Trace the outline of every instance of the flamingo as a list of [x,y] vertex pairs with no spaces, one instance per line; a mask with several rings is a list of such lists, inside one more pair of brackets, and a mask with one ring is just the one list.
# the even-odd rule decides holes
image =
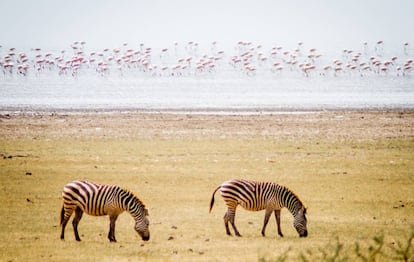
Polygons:
[[409,44],[410,43],[406,42],[404,44],[404,53],[407,57],[409,54]]
[[[123,43],[120,48],[105,48],[99,52],[94,51],[86,52],[86,41],[74,41],[68,45],[71,55],[67,56],[64,49],[56,53],[44,50],[40,47],[32,48],[33,52],[26,54],[18,50],[14,47],[6,48],[6,53],[0,60],[0,65],[4,74],[24,76],[34,69],[37,74],[47,70],[54,71],[64,76],[69,69],[74,76],[88,68],[95,68],[98,74],[109,74],[110,70],[116,68],[125,72],[136,69],[143,73],[151,75],[173,75],[177,77],[199,72],[210,73],[216,73],[227,65],[223,61],[228,61],[228,66],[231,70],[240,71],[249,76],[253,76],[265,69],[273,73],[280,72],[287,68],[293,73],[309,77],[317,75],[326,75],[332,71],[337,76],[342,70],[351,73],[357,70],[361,71],[361,76],[367,74],[384,74],[388,75],[394,72],[398,76],[405,75],[412,72],[412,60],[408,56],[408,42],[404,43],[405,61],[395,55],[386,60],[382,59],[384,40],[374,42],[375,50],[374,56],[368,57],[368,43],[364,42],[363,50],[342,49],[339,59],[333,59],[332,63],[324,67],[319,64],[323,57],[316,47],[309,48],[307,54],[302,54],[303,43],[299,42],[294,50],[288,50],[279,45],[275,45],[267,50],[262,44],[245,41],[240,41],[236,43],[233,54],[226,54],[223,50],[219,50],[217,41],[210,42],[206,53],[197,53],[201,50],[199,43],[190,40],[185,46],[185,52],[180,58],[177,54],[178,43],[174,41],[175,59],[160,61],[163,66],[159,67],[153,63],[153,55],[152,48],[141,43],[137,49],[129,48],[127,43]],[[170,48],[162,48],[159,55],[164,58],[170,53]],[[97,64],[103,60],[106,64]],[[311,72],[320,72],[315,75]]]
[[383,40],[379,40],[379,42],[378,40],[375,47],[375,51],[377,55],[381,57],[382,56],[383,48],[384,43]]
[[338,73],[342,71],[342,67],[340,66],[336,66],[334,69],[335,74],[333,75],[337,76],[337,72]]
[[363,47],[364,51],[364,54],[367,55],[368,55],[368,43],[366,42],[363,43],[364,49]]

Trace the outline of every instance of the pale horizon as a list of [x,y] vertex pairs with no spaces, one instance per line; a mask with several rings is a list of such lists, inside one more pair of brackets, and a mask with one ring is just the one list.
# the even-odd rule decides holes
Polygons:
[[120,46],[126,43],[130,46],[137,47],[142,43],[154,48],[171,47],[175,42],[183,44],[193,40],[206,48],[211,42],[216,41],[218,47],[227,50],[235,46],[238,41],[249,41],[269,47],[273,45],[280,45],[292,48],[299,42],[303,42],[306,46],[327,49],[362,48],[364,41],[372,46],[379,40],[383,41],[386,48],[392,50],[401,50],[404,43],[414,44],[414,35],[409,32],[414,26],[411,12],[414,8],[414,2],[406,0],[400,1],[320,1],[240,1],[142,1],[64,1],[42,0],[38,1],[10,0],[2,0],[0,4],[3,13],[0,20],[3,29],[0,38],[0,45],[4,47],[58,49],[67,48],[75,41],[86,41],[88,48],[111,48]]

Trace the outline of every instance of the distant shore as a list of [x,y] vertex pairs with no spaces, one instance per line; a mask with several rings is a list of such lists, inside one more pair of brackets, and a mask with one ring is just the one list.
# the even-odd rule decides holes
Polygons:
[[189,114],[212,115],[261,115],[284,114],[302,114],[324,112],[408,112],[414,112],[414,104],[411,106],[405,107],[398,106],[394,107],[390,106],[371,107],[265,107],[223,108],[150,108],[128,107],[86,107],[60,108],[40,106],[28,107],[0,107],[0,114],[49,114],[53,113],[64,114],[75,114],[106,113],[137,113],[160,114]]

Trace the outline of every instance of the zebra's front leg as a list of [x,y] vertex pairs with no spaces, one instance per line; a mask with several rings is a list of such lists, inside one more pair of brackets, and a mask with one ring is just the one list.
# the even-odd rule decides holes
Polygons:
[[276,210],[274,211],[277,225],[278,231],[279,236],[282,237],[283,237],[282,230],[281,232],[280,220],[280,216],[281,210]]
[[72,222],[75,236],[75,238],[77,241],[81,241],[80,237],[79,236],[78,230],[77,228],[80,220],[81,220],[83,213],[83,212],[78,206],[75,211],[75,216]]
[[269,220],[270,216],[272,212],[272,210],[266,210],[264,221],[263,227],[261,233],[264,238],[265,235],[265,230]]
[[117,242],[115,236],[115,223],[118,216],[119,215],[110,215],[110,229],[108,234],[108,238],[110,241],[111,242]]

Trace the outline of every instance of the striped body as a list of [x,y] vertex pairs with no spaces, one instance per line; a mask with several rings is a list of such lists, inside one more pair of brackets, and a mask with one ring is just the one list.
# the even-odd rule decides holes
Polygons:
[[76,240],[80,241],[79,235],[77,230],[77,226],[84,212],[93,216],[100,216],[109,215],[110,219],[110,229],[108,237],[111,242],[115,242],[115,222],[119,214],[125,211],[129,212],[135,220],[135,229],[141,236],[143,240],[149,240],[149,234],[148,227],[149,223],[147,218],[148,212],[145,206],[134,194],[115,185],[103,185],[88,181],[73,181],[65,186],[62,193],[63,201],[63,205],[61,213],[61,222],[62,228],[61,239],[64,239],[64,233],[65,227],[73,212],[75,212],[75,217],[73,220],[73,224]]
[[234,223],[235,214],[237,206],[240,205],[245,209],[251,211],[255,211],[266,210],[264,224],[262,230],[262,234],[264,237],[266,228],[271,212],[275,213],[279,236],[283,236],[280,227],[280,212],[283,207],[285,207],[291,212],[294,217],[294,226],[301,237],[307,237],[307,230],[306,209],[298,197],[291,191],[287,188],[272,182],[259,182],[240,179],[237,179],[225,182],[216,189],[212,196],[210,207],[210,213],[214,203],[214,195],[216,191],[220,189],[221,194],[227,206],[227,211],[224,217],[224,220],[227,234],[231,235],[228,225],[229,221],[232,225],[236,235],[241,236]]

